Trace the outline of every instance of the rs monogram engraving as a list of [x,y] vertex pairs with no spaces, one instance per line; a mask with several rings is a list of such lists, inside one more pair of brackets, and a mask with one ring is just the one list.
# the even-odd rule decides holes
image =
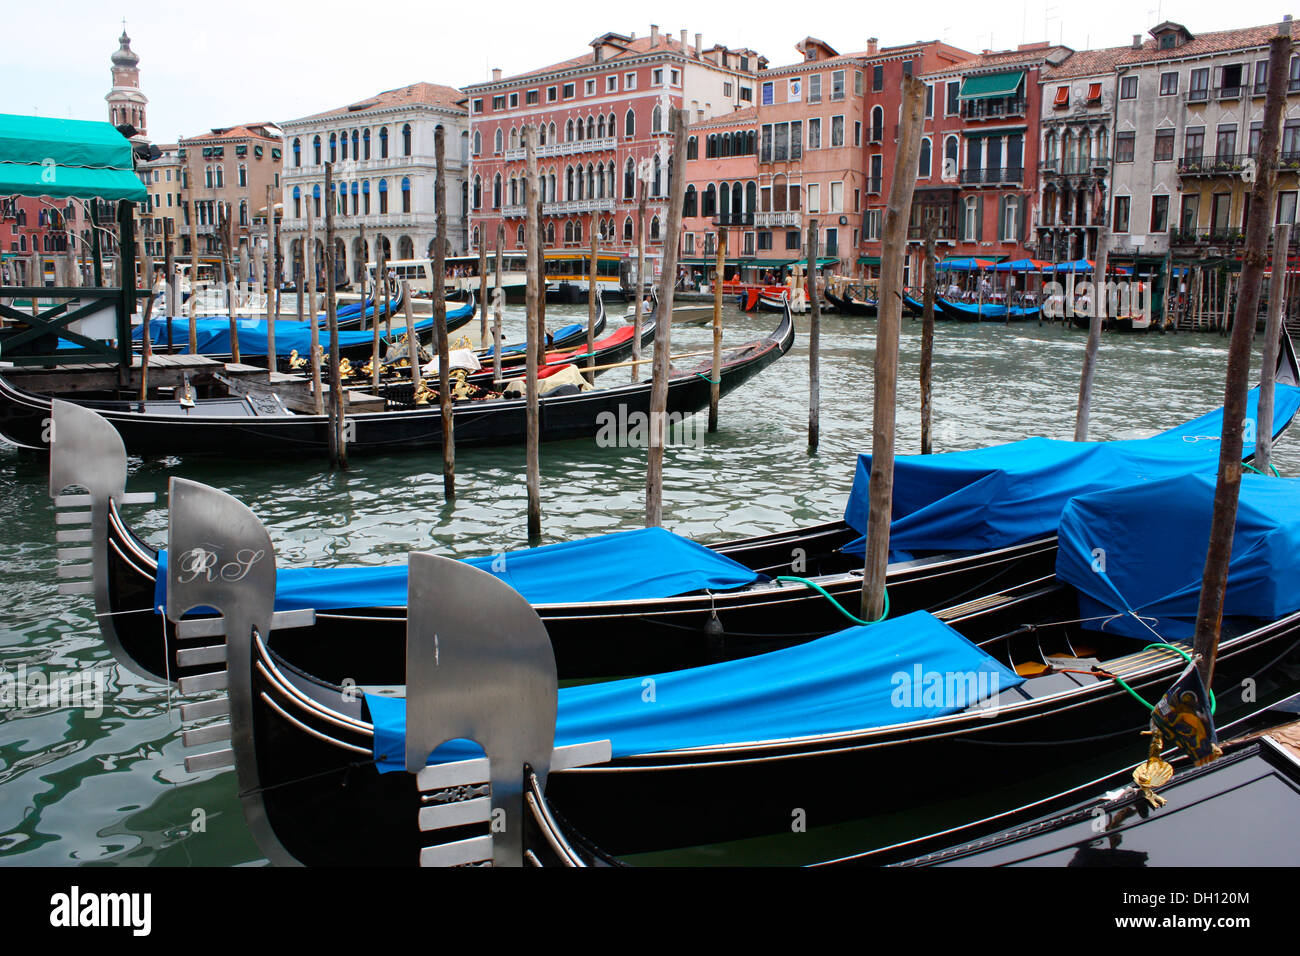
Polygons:
[[252,567],[264,557],[265,550],[242,549],[236,552],[232,560],[224,561],[218,552],[200,546],[191,549],[180,556],[178,567],[178,578],[180,583],[189,583],[201,578],[209,582],[220,580],[231,582],[240,581],[248,574]]

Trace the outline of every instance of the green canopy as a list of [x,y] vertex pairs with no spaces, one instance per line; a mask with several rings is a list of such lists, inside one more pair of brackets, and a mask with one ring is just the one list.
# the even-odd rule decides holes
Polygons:
[[862,265],[868,265],[877,266],[881,265],[881,256],[860,256],[857,261],[857,264]]
[[[708,266],[716,266],[716,257],[702,258],[696,257],[692,258],[691,257],[679,259],[679,265],[691,267]],[[724,262],[724,266],[742,266],[747,260],[736,258],[727,258]]]
[[48,196],[54,198],[70,198],[142,201],[147,200],[147,191],[134,169],[131,143],[110,123],[0,114],[0,195]]
[[1007,72],[977,75],[964,78],[958,97],[965,100],[1008,97],[1015,95],[1024,78],[1024,71]]

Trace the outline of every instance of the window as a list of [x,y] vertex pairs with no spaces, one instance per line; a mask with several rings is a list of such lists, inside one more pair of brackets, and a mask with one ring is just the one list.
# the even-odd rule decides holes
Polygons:
[[247,178],[247,165],[242,163],[238,165],[237,172],[237,178],[238,186],[243,187],[247,187],[248,183]]
[[618,86],[618,79],[617,75],[611,75],[606,78],[606,92],[617,92]]
[[652,71],[652,86],[659,86],[663,85],[663,78],[664,72],[662,68],[657,68]]
[[859,96],[863,95],[863,73],[859,70],[854,70],[854,91],[855,95]]
[[492,109],[495,111],[504,110],[506,107],[506,98],[504,94],[493,95],[492,102]]
[[792,121],[790,124],[790,159],[795,160],[801,158],[802,152],[802,121]]
[[880,105],[872,108],[871,117],[871,127],[869,141],[875,143],[879,143],[883,140],[884,116],[883,109]]
[[927,137],[922,139],[920,146],[917,174],[917,178],[929,178],[931,174],[932,156],[932,146],[931,139]]
[[494,153],[499,154],[503,152],[504,146],[504,137],[502,128],[497,128],[494,134]]
[[624,74],[624,89],[627,91],[635,90],[637,86],[637,74],[633,72]]
[[959,93],[960,89],[960,81],[949,81],[946,86],[946,92],[945,115],[950,116],[958,114],[960,109]]
[[1216,160],[1223,162],[1232,160],[1235,153],[1237,137],[1237,128],[1236,123],[1218,125],[1216,132]]
[[879,240],[881,227],[882,215],[882,210],[878,209],[867,210],[865,215],[864,226],[864,238],[868,241],[874,241]]
[[1249,135],[1249,142],[1247,155],[1254,157],[1258,156],[1263,125],[1262,122],[1256,122],[1251,124]]
[[1118,163],[1130,163],[1134,161],[1135,136],[1135,132],[1122,132],[1116,134],[1116,146],[1115,161]]
[[791,230],[786,232],[786,250],[801,250],[801,233],[797,230]]
[[596,80],[594,79],[586,79],[584,86],[584,94],[587,96],[594,96],[596,92]]
[[872,79],[872,91],[879,92],[883,90],[884,80],[884,68],[880,65],[873,66]]
[[1120,85],[1120,99],[1133,99],[1137,97],[1138,85],[1138,76],[1126,76],[1121,78]]
[[1243,64],[1234,64],[1222,66],[1222,83],[1220,89],[1220,96],[1226,98],[1234,98],[1240,96],[1242,92],[1242,87],[1245,80]]
[[1185,132],[1185,139],[1184,158],[1188,160],[1199,161],[1203,154],[1204,146],[1204,127],[1188,127]]
[[1276,222],[1280,224],[1285,223],[1294,224],[1296,220],[1297,200],[1297,191],[1292,191],[1278,192]]
[[1068,85],[1057,87],[1053,102],[1053,109],[1066,109],[1069,105],[1069,99],[1070,89]]
[[472,101],[472,112],[476,114],[482,114],[484,101],[482,98],[477,98]]
[[1168,227],[1169,199],[1168,195],[1153,195],[1152,200],[1150,227],[1150,233],[1159,233],[1167,231]]
[[563,99],[567,100],[575,97],[575,83],[567,83],[563,85]]
[[1209,81],[1209,68],[1193,69],[1190,74],[1188,101],[1202,101],[1208,99]]
[[1112,231],[1118,233],[1125,233],[1129,232],[1130,197],[1123,196],[1114,198],[1114,207],[1112,227]]
[[926,85],[924,112],[923,117],[928,118],[933,117],[934,111],[934,87],[931,83]]
[[1160,74],[1160,95],[1165,96],[1176,95],[1178,91],[1178,84],[1179,74],[1176,72],[1169,72]]
[[293,165],[296,167],[301,167],[301,141],[299,138],[295,138],[292,147],[294,159]]
[[1174,132],[1172,128],[1156,130],[1153,158],[1153,162],[1172,161],[1174,153]]
[[389,158],[388,143],[388,131],[386,127],[381,127],[379,135],[380,141],[380,154],[379,158],[384,159]]
[[625,115],[625,137],[629,139],[633,138],[635,134],[636,126],[635,114],[633,109],[629,108]]
[[844,188],[843,182],[832,182],[830,185],[830,205],[828,211],[834,213],[844,212],[844,204],[843,200]]
[[813,74],[808,77],[808,103],[813,104],[820,103],[822,98],[821,89],[821,84],[822,78],[821,74]]
[[315,165],[321,164],[322,150],[322,145],[320,136],[316,135],[313,140],[313,161]]
[[843,100],[845,93],[845,70],[832,71],[831,78],[831,93],[830,98],[832,101]]
[[821,118],[810,118],[808,121],[808,126],[807,149],[812,150],[821,148],[821,134],[822,122]]
[[526,91],[525,96],[525,105],[538,105],[540,98],[540,91],[535,89],[533,90]]
[[401,181],[402,203],[402,211],[405,213],[410,213],[412,208],[411,201],[410,179],[405,177]]
[[1288,82],[1288,92],[1295,92],[1300,91],[1300,56],[1292,56],[1289,63]]
[[676,86],[680,85],[680,74],[678,70],[672,69],[670,72],[670,81],[671,85]]
[[807,208],[809,212],[820,212],[820,185],[816,183],[811,183],[806,186],[807,196]]
[[802,99],[802,78],[798,77],[788,79],[787,102],[800,102]]
[[388,199],[387,195],[388,191],[386,178],[379,181],[379,214],[386,214],[388,211]]
[[752,101],[752,87],[742,86],[739,91],[739,98],[743,101]]
[[403,156],[412,156],[412,129],[410,124],[405,124],[402,131],[403,141]]
[[1000,240],[1005,241],[1015,241],[1019,238],[1020,198],[1013,196],[1004,197],[1001,221]]
[[774,104],[774,83],[770,82],[764,82],[761,87],[762,95],[761,104],[765,106],[769,106]]
[[733,96],[734,84],[730,82],[723,82],[723,93],[724,97],[729,97]]
[[859,121],[855,121],[854,126],[854,146],[857,147],[861,146],[862,142],[862,123]]
[[1300,160],[1300,120],[1287,120],[1283,126],[1281,149],[1281,159],[1285,162],[1295,162]]
[[831,117],[831,148],[844,146],[844,115],[839,115]]

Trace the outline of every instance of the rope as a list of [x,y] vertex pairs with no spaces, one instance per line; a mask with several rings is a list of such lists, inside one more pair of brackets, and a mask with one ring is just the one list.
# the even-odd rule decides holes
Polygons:
[[874,621],[865,621],[848,612],[835,598],[820,585],[809,579],[801,577],[781,575],[774,579],[779,582],[787,582],[800,583],[813,589],[824,597],[849,620],[858,625],[865,626],[879,622],[888,617],[890,605],[887,588],[884,592],[884,604],[881,616]]
[[[1064,672],[1099,675],[1112,679],[1137,701],[1144,705],[1149,712],[1153,712],[1155,707],[1138,694],[1122,677],[1100,668],[1095,667],[1093,671],[1086,671],[1066,669],[1060,669]],[[1193,660],[1190,654],[1177,646],[1166,643],[1155,643],[1144,646],[1143,651],[1156,649],[1172,651],[1181,656],[1190,664]],[[1212,689],[1206,688],[1209,695],[1211,715],[1217,711],[1217,701]]]
[[712,385],[721,383],[721,378],[715,379],[710,378],[702,373],[697,372],[696,375]]
[[[1256,468],[1247,462],[1242,462],[1243,467],[1256,474],[1264,475],[1265,473]],[[1272,472],[1273,476],[1281,477],[1279,470],[1270,461],[1269,467]]]

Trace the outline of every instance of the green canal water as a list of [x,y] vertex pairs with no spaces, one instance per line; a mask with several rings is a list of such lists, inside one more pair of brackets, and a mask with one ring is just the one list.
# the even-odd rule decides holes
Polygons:
[[[95,668],[104,675],[102,709],[0,709],[0,864],[235,865],[262,861],[243,823],[231,771],[185,774],[176,703],[163,688],[122,673],[101,645],[89,598],[58,596],[53,520],[44,459],[7,448],[0,450],[0,667],[55,676]],[[132,524],[154,544],[164,543],[166,480],[176,475],[209,483],[244,500],[267,523],[283,566],[397,563],[413,548],[474,556],[526,545],[523,447],[457,452],[458,498],[450,507],[442,501],[441,461],[438,453],[355,460],[349,471],[332,473],[318,461],[258,462],[197,458],[131,461],[130,490],[157,492],[160,505],[128,509]],[[823,318],[821,446],[816,457],[806,454],[808,318],[799,318],[797,343],[789,355],[723,402],[720,432],[667,449],[663,523],[672,530],[706,542],[823,521],[842,515],[857,453],[870,449],[875,320]],[[936,335],[934,379],[936,451],[965,449],[1032,436],[1071,438],[1085,334],[1057,326],[939,323]],[[1092,438],[1144,437],[1221,404],[1228,343],[1215,335],[1104,335],[1093,404]],[[921,812],[902,807],[888,817],[765,840],[642,858],[638,862],[802,862],[885,844],[1093,777],[1141,758],[1146,744],[1139,740],[1107,763],[1045,780],[1029,767],[1016,781],[982,781],[976,796],[935,768],[935,790],[953,796],[947,808]],[[544,534],[549,542],[638,527],[643,519],[645,451],[573,441],[542,446]],[[919,451],[918,370],[921,323],[904,318],[901,353],[898,451]],[[775,327],[777,316],[745,315],[727,307],[724,342],[734,345]],[[710,348],[709,327],[681,325],[672,334],[674,353]],[[1300,474],[1300,443],[1283,438],[1275,459],[1284,474]],[[548,326],[585,315],[585,307],[550,307]],[[510,338],[520,337],[523,323],[515,308],[505,324]],[[618,382],[630,373],[617,369],[606,374]]]

